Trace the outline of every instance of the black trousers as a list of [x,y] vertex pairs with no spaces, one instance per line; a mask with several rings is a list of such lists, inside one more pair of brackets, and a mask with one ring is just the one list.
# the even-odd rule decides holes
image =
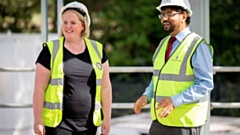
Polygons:
[[92,128],[88,130],[79,132],[75,132],[59,127],[54,128],[48,127],[45,126],[46,132],[46,134],[44,135],[96,135],[97,129],[97,127]]
[[200,135],[201,129],[201,127],[183,128],[185,127],[172,127],[163,125],[156,120],[152,122],[149,132],[149,135]]

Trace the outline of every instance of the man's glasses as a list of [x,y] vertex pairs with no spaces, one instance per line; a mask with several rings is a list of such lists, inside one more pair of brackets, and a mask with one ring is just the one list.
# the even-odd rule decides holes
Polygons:
[[181,14],[181,12],[177,12],[173,13],[174,12],[169,12],[164,14],[162,13],[158,15],[159,19],[165,18],[163,17],[169,18],[176,15],[177,14]]

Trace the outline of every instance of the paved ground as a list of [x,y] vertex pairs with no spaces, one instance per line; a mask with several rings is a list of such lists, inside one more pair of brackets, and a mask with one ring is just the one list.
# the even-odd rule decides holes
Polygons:
[[222,117],[212,116],[211,119],[210,126],[210,130],[211,134],[209,135],[240,135],[240,118],[228,117]]
[[[149,127],[151,123],[151,119],[150,118],[149,113],[143,113],[140,115],[130,115],[116,118],[112,119],[112,123],[110,135],[147,135]],[[208,135],[240,135],[240,118],[229,117],[225,117],[211,116],[210,121],[210,134]]]

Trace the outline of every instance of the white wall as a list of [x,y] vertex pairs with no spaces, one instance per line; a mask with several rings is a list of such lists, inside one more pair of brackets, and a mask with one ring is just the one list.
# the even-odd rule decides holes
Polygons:
[[[41,34],[14,34],[8,33],[10,34],[0,34],[0,68],[4,68],[8,67],[15,68],[35,68],[35,62],[39,53],[42,48],[42,39]],[[32,99],[34,80],[34,72],[0,72],[0,104],[5,105],[3,104],[19,105],[32,104]],[[33,122],[33,117],[32,108],[0,108],[0,135],[33,135],[33,128],[32,130]],[[50,34],[48,39],[53,39],[57,38],[57,34]]]

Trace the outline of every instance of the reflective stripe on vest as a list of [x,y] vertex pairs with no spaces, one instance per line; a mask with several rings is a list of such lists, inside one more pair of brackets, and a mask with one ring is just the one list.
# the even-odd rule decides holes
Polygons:
[[[99,45],[101,44],[92,40],[89,40],[85,39],[87,45],[89,50],[89,52],[97,52],[95,53],[90,54],[91,59],[93,67],[95,71],[96,77],[96,87],[95,104],[95,109],[93,115],[93,122],[95,126],[100,126],[101,124],[101,84],[103,71],[101,62],[102,54],[102,45]],[[97,58],[99,59],[96,59]]]
[[170,97],[180,93],[189,87],[195,82],[195,78],[191,64],[191,58],[195,50],[199,43],[204,40],[199,36],[194,33],[192,33],[187,36],[174,52],[166,63],[164,58],[165,54],[164,50],[166,50],[167,44],[170,37],[164,38],[160,43],[159,47],[157,48],[153,57],[154,66],[153,77],[154,88],[153,97],[151,101],[151,116],[153,120],[157,120],[164,125],[179,127],[194,127],[199,126],[204,124],[206,119],[207,115],[208,102],[206,98],[203,98],[199,101],[195,103],[187,104],[179,106],[173,109],[173,111],[165,118],[160,119],[157,115],[161,112],[162,108],[158,110],[155,110],[160,100],[165,97]]
[[[45,96],[43,112],[43,120],[45,125],[51,127],[55,127],[61,122],[62,118],[62,112],[63,106],[62,102],[63,98],[63,84],[64,80],[63,65],[63,45],[64,39],[63,37],[56,40],[43,44],[48,46],[51,56],[51,61],[50,65],[51,69],[51,78],[47,89],[45,93]],[[96,88],[95,105],[95,109],[93,119],[95,126],[99,126],[101,123],[101,103],[100,105],[101,100],[100,96],[102,73],[103,73],[101,61],[102,57],[102,45],[99,43],[95,41],[85,38],[86,45],[89,51],[89,54],[92,62],[93,68],[96,74]]]
[[[181,64],[180,71],[180,73],[178,74],[161,74],[160,78],[158,79],[165,80],[170,80],[174,79],[174,81],[190,81],[195,79],[195,76],[194,75],[186,76],[186,68],[187,64]],[[199,40],[202,40],[198,37],[195,37],[192,42],[189,48],[186,53],[186,54],[182,62],[183,63],[187,63],[188,58],[190,57],[191,53],[193,50],[197,42],[199,42]],[[154,76],[158,76],[160,73],[160,69],[156,70],[154,68],[153,75]],[[155,58],[152,59],[156,59],[156,55]]]

